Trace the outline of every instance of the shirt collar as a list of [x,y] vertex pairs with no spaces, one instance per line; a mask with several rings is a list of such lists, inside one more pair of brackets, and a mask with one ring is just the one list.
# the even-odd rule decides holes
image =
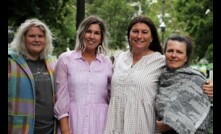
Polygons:
[[[73,56],[75,60],[76,59],[83,59],[82,54],[82,52],[80,51],[76,51],[75,56]],[[96,60],[100,61],[101,62],[102,62],[102,58],[101,54],[97,54],[96,56]]]

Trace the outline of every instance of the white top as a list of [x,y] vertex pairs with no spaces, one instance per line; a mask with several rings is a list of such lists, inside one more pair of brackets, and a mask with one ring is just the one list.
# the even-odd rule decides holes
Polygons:
[[111,98],[108,111],[107,122],[105,132],[105,134],[155,134],[155,117],[154,102],[157,91],[158,85],[158,78],[162,71],[165,66],[165,56],[157,52],[142,57],[136,64],[132,66],[132,62],[133,60],[131,52],[128,51],[121,54],[116,58],[114,68],[114,72],[111,83]]

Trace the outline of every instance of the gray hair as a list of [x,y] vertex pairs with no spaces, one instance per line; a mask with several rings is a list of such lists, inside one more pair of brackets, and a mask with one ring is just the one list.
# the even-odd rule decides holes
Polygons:
[[79,51],[79,50],[83,52],[84,50],[85,52],[86,46],[83,41],[83,37],[85,34],[88,28],[91,24],[98,24],[100,26],[101,32],[101,42],[98,46],[96,50],[96,53],[101,53],[106,55],[108,51],[108,38],[109,34],[108,33],[105,25],[104,20],[103,20],[100,18],[96,16],[92,15],[88,17],[83,20],[79,26],[78,30],[77,31],[76,43],[75,50]]
[[16,33],[15,37],[11,43],[10,45],[11,45],[12,50],[14,50],[18,55],[22,55],[26,57],[27,57],[28,51],[26,47],[25,46],[25,35],[30,28],[33,27],[39,27],[45,34],[46,42],[44,50],[42,51],[40,55],[40,59],[44,59],[48,57],[49,54],[52,54],[53,50],[52,40],[53,40],[52,33],[49,29],[48,26],[41,21],[35,18],[31,18],[33,19],[28,19],[23,23],[20,25]]

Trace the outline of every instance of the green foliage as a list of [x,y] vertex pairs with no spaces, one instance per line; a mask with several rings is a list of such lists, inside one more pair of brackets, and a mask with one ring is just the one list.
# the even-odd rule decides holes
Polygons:
[[74,6],[70,6],[75,4],[73,0],[40,0],[42,1],[34,0],[10,0],[8,6],[8,25],[12,27],[13,27],[14,31],[16,31],[17,27],[28,18],[37,18],[41,20],[47,24],[51,30],[54,35],[55,38],[54,43],[55,48],[54,53],[55,55],[59,55],[66,50],[67,45],[68,47],[67,40],[69,38],[73,40],[75,31],[75,10]]
[[86,4],[86,16],[91,15],[97,15],[104,19],[106,22],[110,36],[110,48],[115,49],[125,49],[127,45],[126,42],[126,38],[125,38],[127,30],[127,26],[135,11],[134,10],[132,7],[128,6],[128,4],[126,1],[112,0],[100,1],[102,0],[94,0],[92,4]]
[[[213,51],[212,53],[213,45],[213,1],[207,0],[165,0],[164,11],[164,19],[166,26],[166,30],[164,34],[164,40],[173,33],[191,36],[194,40],[196,45],[193,58],[196,62],[205,57],[210,63],[213,62]],[[58,55],[65,51],[68,46],[73,49],[75,45],[76,27],[76,0],[41,0],[43,1],[31,0],[28,1],[24,0],[10,0],[8,6],[8,26],[12,26],[15,30],[25,19],[33,17],[39,18],[47,23],[55,36],[54,46],[55,45],[54,55]],[[139,5],[133,6],[130,4],[140,2],[142,13],[152,19],[158,29],[159,37],[162,39],[161,35],[163,34],[159,26],[161,22],[162,10],[162,1],[150,0],[141,0],[137,1],[131,0],[85,0],[85,16],[93,15],[97,15],[104,19],[106,22],[110,36],[110,48],[115,50],[118,49],[124,50],[128,47],[126,34],[128,25],[132,18],[138,13]]]
[[205,58],[209,58],[207,59],[209,62],[213,62],[213,53],[211,47],[212,49],[213,41],[213,1],[207,0],[181,0],[176,2],[176,9],[179,15],[177,17],[180,22],[186,22],[185,27],[187,28],[183,29],[194,39],[195,43],[195,52],[193,56],[194,60],[198,57],[200,59]]
[[208,48],[204,56],[209,62],[213,63],[213,45],[211,43],[208,47]]

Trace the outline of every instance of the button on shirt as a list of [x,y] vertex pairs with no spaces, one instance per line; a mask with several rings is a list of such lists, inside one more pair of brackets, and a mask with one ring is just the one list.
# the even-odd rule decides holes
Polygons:
[[64,53],[59,57],[58,62],[56,69],[56,83],[57,91],[56,95],[57,99],[54,109],[56,118],[60,119],[66,116],[69,116],[69,127],[74,134],[103,134],[105,126],[109,100],[110,92],[110,83],[112,75],[112,63],[110,59],[103,55],[97,53],[96,59],[90,64],[82,58],[82,52],[70,51]]

